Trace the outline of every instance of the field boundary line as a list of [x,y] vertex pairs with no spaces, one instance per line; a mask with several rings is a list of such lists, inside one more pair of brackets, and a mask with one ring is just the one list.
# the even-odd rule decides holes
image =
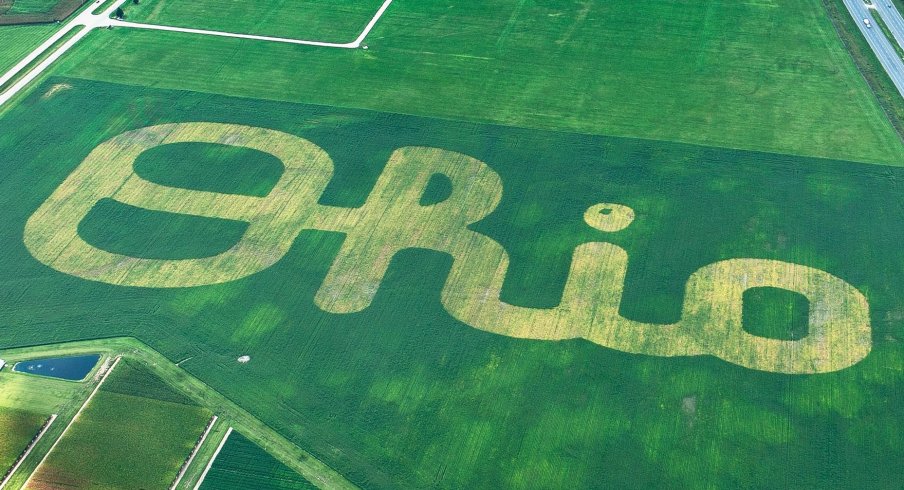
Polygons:
[[170,490],[172,490],[176,488],[183,478],[189,467],[196,456],[200,448],[204,443],[216,423],[218,419],[218,415],[213,415],[212,419],[208,424],[201,438],[193,448],[191,453],[188,458],[184,463],[182,468],[172,485],[170,486]]
[[104,374],[103,377],[70,421],[38,464],[22,485],[22,489],[26,488],[33,477],[39,470],[46,460],[66,434],[73,424],[78,418],[96,394],[122,358],[121,356],[117,356],[116,360]]
[[219,454],[225,445],[229,437],[233,431],[233,427],[229,427],[223,438],[209,461],[196,484],[193,488],[193,490],[199,490],[199,489]]
[[18,469],[24,462],[34,448],[44,436],[51,426],[54,423],[58,416],[57,414],[52,414],[49,419],[35,439],[33,440],[3,481],[0,484],[0,489],[3,489],[13,477]]

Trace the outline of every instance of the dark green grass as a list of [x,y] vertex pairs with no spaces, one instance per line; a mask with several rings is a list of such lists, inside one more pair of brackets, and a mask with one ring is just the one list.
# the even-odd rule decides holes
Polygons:
[[254,489],[281,490],[305,490],[318,488],[237,432],[232,432],[210,469],[201,487],[204,490],[235,490]]
[[226,2],[207,0],[182,1],[178,0],[146,0],[137,5],[129,3],[124,6],[126,17],[129,21],[232,32],[285,37],[297,39],[342,43],[354,41],[380,7],[382,0],[233,0]]
[[195,143],[177,143],[154,148],[142,154],[136,161],[134,165],[136,173],[143,178],[165,185],[205,191],[256,196],[266,196],[277,182],[283,170],[282,162],[271,154],[249,149],[217,144]]
[[[123,204],[111,199],[105,199],[97,203],[78,227],[80,235],[89,243],[115,253],[127,253],[132,256],[153,259],[181,259],[214,256],[227,250],[240,239],[247,227],[247,223],[218,219],[210,219],[148,210]],[[134,233],[137,227],[143,228],[140,234]]]
[[[174,361],[193,357],[180,365],[360,485],[370,488],[429,487],[447,488],[780,487],[889,487],[900,481],[904,411],[904,338],[903,169],[631,139],[596,137],[142,88],[69,79],[50,79],[47,84],[69,82],[74,87],[43,100],[46,84],[0,119],[0,269],[0,322],[8,346],[133,334]],[[440,306],[439,293],[450,265],[448,256],[428,251],[406,251],[396,257],[372,306],[356,315],[331,315],[318,310],[312,301],[343,239],[337,234],[306,230],[278,265],[245,279],[224,285],[172,290],[116,287],[63,275],[33,260],[21,242],[25,220],[97,144],[121,132],[152,124],[201,120],[261,126],[296,134],[324,147],[336,163],[336,173],[320,203],[353,207],[362,204],[393,149],[407,145],[439,147],[480,158],[500,174],[506,188],[498,210],[473,227],[506,246],[513,262],[502,296],[518,305],[546,307],[557,303],[574,246],[591,240],[611,241],[627,249],[630,259],[622,313],[631,319],[669,323],[679,319],[685,283],[692,272],[719,259],[742,257],[774,258],[824,269],[858,287],[870,301],[875,349],[864,361],[845,371],[816,376],[790,376],[750,371],[712,358],[660,358],[625,354],[580,341],[554,343],[516,340],[481,332],[453,320]],[[631,205],[638,217],[627,230],[613,235],[595,231],[582,222],[583,211],[600,201]],[[125,224],[122,231],[144,236],[143,223]],[[242,353],[253,357],[246,366],[235,361]],[[193,243],[203,246],[210,238],[197,234]]]
[[808,332],[809,302],[806,297],[798,293],[775,288],[753,288],[744,292],[744,302],[743,321],[745,330],[752,334],[763,337],[781,340],[798,340],[806,336]]
[[202,432],[211,414],[206,409],[186,404],[187,400],[165,388],[159,380],[151,381],[147,373],[122,363],[109,377],[113,390],[103,386],[31,480],[39,488],[54,488],[71,487],[88,489],[121,488],[168,488]]
[[819,0],[778,0],[774,2],[738,2],[734,0],[620,2],[601,0],[559,2],[510,0],[451,2],[444,0],[396,0],[367,39],[369,50],[341,50],[127,29],[97,30],[71,53],[55,73],[105,81],[290,101],[598,134],[637,137],[900,165],[904,162],[904,147],[841,43]]
[[37,435],[47,418],[43,415],[27,411],[5,408],[1,408],[0,413],[0,479],[4,476],[27,447],[31,440]]

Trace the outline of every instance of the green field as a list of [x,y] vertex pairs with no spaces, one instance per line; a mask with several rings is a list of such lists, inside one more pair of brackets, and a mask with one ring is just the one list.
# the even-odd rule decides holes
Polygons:
[[237,432],[232,432],[215,461],[200,488],[204,490],[258,489],[279,490],[304,490],[318,488],[271,456]]
[[[169,485],[215,406],[239,405],[228,413],[253,443],[235,432],[211,470],[207,488],[306,487],[289,467],[317,475],[320,461],[363,488],[895,488],[904,456],[904,205],[904,146],[838,36],[820,0],[610,2],[395,0],[360,50],[328,49],[120,28],[96,30],[0,116],[0,294],[1,348],[133,336],[173,363],[123,341],[118,345],[192,396],[193,403],[136,363],[122,362],[32,481],[34,486],[68,483],[130,488]],[[125,7],[127,20],[338,41],[351,40],[379,2],[145,0]],[[85,387],[46,381],[44,392],[0,372],[0,405],[45,414],[73,400]],[[266,434],[272,428],[304,451]]]
[[175,393],[136,364],[123,360],[108,378],[110,386],[104,385],[36,472],[27,488],[60,488],[65,487],[86,488],[169,488],[210,417],[210,413],[203,408],[187,404],[188,400]]
[[396,0],[368,38],[369,50],[337,50],[124,29],[96,31],[59,67],[58,74],[121,83],[449,118],[539,128],[663,140],[898,165],[904,160],[904,148],[839,40],[819,0],[751,2],[712,0],[692,3],[657,0],[641,3],[598,1],[558,4],[512,0],[460,3],[437,0]]
[[35,26],[0,26],[0,73],[4,73],[11,68],[22,58],[28,54],[38,46],[58,28],[56,26],[44,25],[37,25]]
[[[780,486],[789,479],[807,486],[893,480],[902,451],[897,423],[904,408],[893,396],[904,382],[901,316],[901,208],[887,206],[904,174],[895,168],[640,140],[589,136],[134,87],[73,79],[51,79],[0,120],[0,148],[7,227],[0,235],[5,254],[0,265],[0,292],[16,299],[0,315],[19,345],[118,335],[138,337],[185,368],[359,484],[377,488],[432,485],[441,487],[689,485],[702,480],[718,486]],[[828,271],[864,291],[871,309],[873,347],[868,357],[849,369],[816,376],[787,376],[747,370],[710,357],[671,358],[631,355],[583,341],[549,342],[519,340],[479,331],[450,317],[439,297],[451,265],[448,255],[408,249],[394,258],[372,304],[357,314],[330,314],[313,302],[344,239],[336,232],[304,231],[276,265],[238,281],[187,289],[132,288],[92,282],[61,274],[33,259],[22,244],[24,222],[100,142],[128,130],[166,122],[195,120],[265,127],[304,137],[326,150],[336,169],[319,204],[343,207],[362,206],[394,149],[408,145],[436,147],[477,157],[500,175],[504,191],[497,211],[471,227],[504,245],[512,259],[500,297],[513,305],[548,309],[558,304],[574,248],[589,241],[610,241],[625,249],[630,258],[620,313],[639,322],[670,323],[681,317],[684,287],[693,271],[724,258],[755,257],[799,263]],[[138,165],[142,175],[155,179],[154,165],[170,165],[170,185],[189,178],[199,190],[260,192],[254,184],[270,178],[237,165],[235,174],[197,164],[223,150],[179,145]],[[85,217],[95,230],[114,229],[118,232],[85,236],[95,246],[138,257],[162,255],[167,215],[149,222],[118,218],[120,204],[104,203]],[[624,232],[602,233],[583,223],[584,210],[601,201],[633,207],[637,219]],[[172,229],[180,242],[179,257],[209,255],[234,224],[215,220],[194,237],[176,220]],[[767,297],[761,309],[782,311],[788,299]],[[10,136],[12,130],[37,136],[24,143]],[[243,353],[253,358],[247,366],[234,362]],[[885,267],[872,267],[877,253],[885,258]],[[58,83],[72,86],[47,95]],[[177,170],[179,160],[194,167]]]
[[226,2],[211,0],[146,0],[138,5],[127,4],[124,10],[129,21],[232,32],[332,42],[351,42],[356,38],[380,7],[382,0],[271,0],[263,1],[241,0]]
[[0,26],[23,24],[47,24],[61,21],[66,18],[88,1],[86,0],[0,0]]
[[30,442],[37,434],[47,419],[44,415],[20,410],[6,409],[0,409],[0,478],[14,465],[17,458],[27,447]]
[[50,11],[56,4],[60,3],[59,0],[14,0],[6,14],[24,14],[45,13]]

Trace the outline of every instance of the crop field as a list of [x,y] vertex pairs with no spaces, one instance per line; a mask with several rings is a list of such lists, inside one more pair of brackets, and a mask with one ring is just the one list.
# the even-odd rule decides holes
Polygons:
[[141,368],[126,361],[120,363],[100,390],[33,476],[27,487],[32,489],[53,488],[169,488],[210,417],[210,413],[203,408],[186,404],[188,400],[173,392]]
[[57,26],[45,25],[34,25],[32,26],[0,26],[0,73],[3,73],[14,65],[22,58],[39,45],[48,37],[52,34]]
[[382,0],[235,0],[228,2],[219,2],[215,0],[146,0],[137,5],[129,5],[125,7],[126,18],[130,21],[242,33],[337,42],[348,42],[356,38],[380,7]]
[[[901,321],[901,207],[889,203],[904,175],[892,167],[632,139],[569,134],[382,113],[155,89],[68,78],[51,78],[0,119],[0,156],[5,220],[0,268],[0,295],[11,299],[0,315],[20,345],[115,335],[134,335],[185,368],[359,484],[374,487],[437,485],[441,487],[687,485],[703,480],[719,485],[848,484],[894,480],[902,453],[897,422],[903,409],[894,396],[904,382]],[[855,288],[868,304],[868,335],[832,337],[801,366],[754,343],[735,348],[763,366],[720,351],[718,337],[684,292],[691,278],[716,277],[714,263],[739,268],[750,286],[734,315],[761,338],[788,339],[821,326],[801,320],[801,294],[821,307],[811,311],[847,320],[867,314]],[[581,317],[566,313],[560,329],[513,332],[505,315],[533,314],[545,319],[566,300],[576,314],[589,302],[613,303],[593,287],[572,289],[572,265],[591,242],[606,242],[624,251],[624,277],[616,324],[576,333]],[[487,279],[483,260],[503,260],[457,248],[455,242],[430,242],[431,227],[412,235],[420,208],[439,200],[467,212],[468,231],[493,240],[507,252],[502,273]],[[107,261],[102,252],[135,258],[126,273],[46,259],[35,243],[50,244],[74,229],[83,245],[68,254]],[[205,276],[167,268],[171,259],[208,259],[239,252],[228,240],[244,240],[263,227],[273,232],[245,242],[267,259],[248,271],[245,262],[218,261]],[[695,356],[678,356],[642,336],[656,326],[682,325],[694,332]],[[469,275],[491,288],[500,312],[475,308],[473,289],[452,287]],[[133,170],[149,182],[186,189],[154,198],[138,180],[122,188],[116,182]],[[821,277],[830,285],[829,299],[792,282]],[[263,211],[287,199],[310,211],[298,216]],[[448,206],[434,211],[438,224],[462,227]],[[791,283],[775,285],[767,261],[779,261]],[[92,151],[109,163],[102,174],[91,169]],[[480,184],[461,194],[463,176],[456,167]],[[796,372],[829,371],[811,376],[775,374],[784,369]],[[281,156],[283,171],[263,152]],[[246,366],[234,362],[243,353],[253,358]],[[133,166],[119,166],[128,155],[138,157]],[[313,171],[297,172],[298,157]],[[187,280],[208,285],[175,287]],[[203,120],[207,126],[172,123]],[[58,214],[39,211],[60,204]],[[871,266],[879,253],[886,266]],[[559,343],[536,338],[575,338]]]
[[0,409],[0,476],[4,475],[13,465],[21,453],[25,450],[29,443],[37,434],[47,419],[44,415],[20,410]]
[[200,488],[204,490],[239,490],[252,488],[274,490],[304,490],[318,488],[309,482],[237,432],[232,432],[210,469]]
[[87,0],[0,0],[0,25],[48,23],[64,19],[84,4]]
[[[368,50],[336,50],[128,29],[96,30],[64,60],[56,73],[111,82],[392,112],[586,133],[643,138],[898,165],[904,160],[904,148],[841,44],[819,0],[748,2],[713,0],[698,2],[650,1],[641,3],[600,1],[552,3],[499,0],[466,3],[443,0],[396,0],[368,38]],[[213,14],[193,24],[213,23]],[[204,5],[182,0],[172,5]],[[277,5],[271,0],[257,5]]]
[[[902,481],[904,401],[904,146],[817,0],[675,2],[395,0],[359,49],[332,49],[120,27],[94,30],[0,113],[0,349],[132,336],[174,363],[143,356],[196,400],[227,399],[305,452],[297,461],[321,462],[362,488],[889,488]],[[30,482],[33,489],[66,485],[130,488],[169,486],[211,415],[136,362],[123,360]],[[144,0],[124,5],[128,21],[342,42],[353,39],[381,2]],[[210,470],[204,488],[302,488],[326,481],[301,477],[273,437],[234,432]],[[0,405],[46,415],[84,394],[83,386],[31,377],[42,389],[0,372]],[[182,370],[201,381],[179,383]]]

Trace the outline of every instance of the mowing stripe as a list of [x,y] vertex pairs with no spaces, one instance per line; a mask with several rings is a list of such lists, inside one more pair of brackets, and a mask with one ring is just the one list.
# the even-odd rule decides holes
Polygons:
[[214,415],[208,425],[200,440],[193,449],[187,461],[184,465],[173,484],[171,485],[170,490],[174,490],[181,481],[195,457],[219,418],[215,415]]
[[57,414],[52,414],[49,420],[33,442],[29,445],[25,452],[3,481],[0,484],[0,490],[4,488],[33,449],[40,441],[53,423],[57,419]]
[[78,418],[101,387],[121,359],[121,356],[118,356],[110,368],[106,372],[101,380],[85,401],[78,411],[73,417],[60,435],[26,480],[22,487],[22,488],[26,488],[34,475],[36,474],[47,458],[53,451],[57,445],[64,437],[72,425]]
[[224,446],[233,430],[230,426],[227,431],[219,445],[201,475],[198,481],[193,490],[198,490],[202,484],[213,464],[220,452]]

